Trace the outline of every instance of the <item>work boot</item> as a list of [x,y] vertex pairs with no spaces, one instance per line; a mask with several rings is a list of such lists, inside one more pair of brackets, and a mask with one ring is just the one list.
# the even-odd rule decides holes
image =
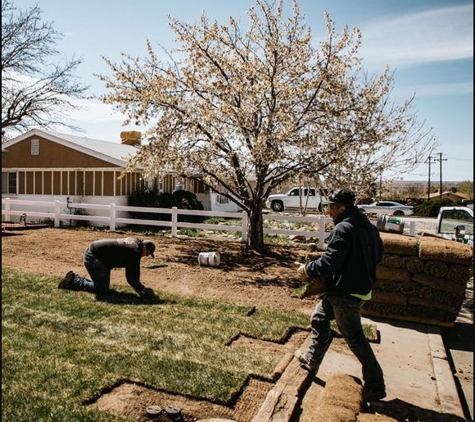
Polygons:
[[386,397],[386,393],[385,388],[384,386],[376,387],[369,387],[365,386],[363,389],[363,400],[366,402],[373,401],[377,401],[382,399]]
[[75,275],[73,271],[69,271],[64,278],[60,281],[58,285],[58,289],[68,289],[74,286]]
[[300,364],[300,367],[310,372],[316,372],[320,366],[307,358],[305,353],[299,349],[294,353],[295,357],[299,360]]

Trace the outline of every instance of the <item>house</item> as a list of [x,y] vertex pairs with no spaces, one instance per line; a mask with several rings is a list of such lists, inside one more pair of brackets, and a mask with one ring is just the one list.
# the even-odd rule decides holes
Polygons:
[[443,191],[441,195],[439,192],[433,193],[429,195],[429,200],[434,201],[435,201],[442,199],[448,199],[456,203],[460,203],[464,200],[468,200],[469,198],[465,195],[459,192],[457,192],[452,189],[452,190]]
[[[141,146],[141,133],[136,131],[121,132],[121,143],[104,141],[81,136],[46,131],[38,129],[33,129],[2,144],[2,198],[20,199],[39,201],[84,202],[103,204],[127,205],[127,197],[136,189],[145,185],[140,170],[122,175],[129,158],[134,156]],[[178,179],[175,174],[171,173],[164,176],[159,182],[159,191],[170,192],[180,187],[196,194],[206,209],[214,210],[235,211],[225,204],[219,205],[219,195],[209,193],[199,181]]]
[[6,142],[2,146],[7,152],[2,155],[2,197],[45,201],[58,200],[65,201],[69,197],[72,202],[91,202],[108,204],[112,201],[120,205],[127,205],[127,195],[143,183],[139,171],[120,177],[128,158],[136,154],[140,141],[136,135],[132,139],[124,138],[120,144],[103,141],[80,136],[50,132],[36,129],[27,132]]

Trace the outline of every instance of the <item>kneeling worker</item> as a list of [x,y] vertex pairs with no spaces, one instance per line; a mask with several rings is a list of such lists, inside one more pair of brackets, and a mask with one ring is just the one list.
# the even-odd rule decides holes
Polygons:
[[89,246],[84,253],[83,261],[91,279],[79,276],[70,270],[63,279],[58,283],[58,289],[81,290],[97,293],[107,293],[110,289],[110,271],[114,268],[125,268],[125,273],[127,281],[139,295],[145,295],[153,293],[153,290],[144,286],[140,281],[140,261],[143,256],[150,256],[154,257],[155,246],[153,242],[134,238],[126,238],[122,239],[104,239],[93,241]]

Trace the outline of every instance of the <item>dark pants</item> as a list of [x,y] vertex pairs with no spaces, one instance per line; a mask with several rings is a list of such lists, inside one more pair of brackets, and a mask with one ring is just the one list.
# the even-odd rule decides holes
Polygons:
[[332,339],[330,327],[330,322],[334,319],[341,334],[354,354],[360,362],[362,366],[363,379],[365,383],[365,387],[384,389],[384,379],[382,370],[367,339],[364,334],[361,322],[361,311],[364,301],[352,296],[333,296],[325,295],[321,301],[317,304],[311,318],[311,342],[306,353],[306,358],[314,365],[318,368],[320,365],[331,343]]
[[92,254],[90,250],[86,249],[83,258],[84,264],[91,278],[89,279],[76,274],[75,277],[74,283],[78,290],[84,290],[97,293],[107,293],[110,288],[110,269],[105,265],[96,257]]

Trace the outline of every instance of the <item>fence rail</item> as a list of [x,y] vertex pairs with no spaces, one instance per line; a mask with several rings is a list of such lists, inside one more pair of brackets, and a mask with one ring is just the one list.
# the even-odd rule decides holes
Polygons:
[[[29,219],[34,218],[48,219],[53,221],[54,227],[60,227],[63,222],[82,221],[97,223],[104,226],[108,226],[111,231],[115,231],[119,225],[137,225],[169,227],[173,238],[177,236],[179,228],[192,228],[196,229],[240,232],[243,242],[247,242],[247,232],[248,220],[246,212],[236,212],[185,210],[176,208],[165,208],[126,206],[113,204],[73,203],[74,202],[21,200],[8,198],[2,198],[2,221],[13,221],[11,217],[20,217],[26,213]],[[318,238],[317,244],[320,249],[324,249],[324,240],[329,235],[326,229],[327,223],[333,222],[330,218],[323,215],[291,215],[271,214],[263,213],[264,222],[279,222],[288,228],[264,228],[264,234],[287,235],[295,235],[307,238]],[[241,224],[237,225],[201,223],[195,223],[183,221],[179,221],[182,215],[213,217],[221,217],[232,219],[241,220]],[[138,212],[154,214],[171,214],[171,221],[154,220],[133,218],[118,216],[122,214],[127,215],[131,212]],[[84,215],[71,213],[71,209],[97,211],[105,215]],[[304,223],[315,226],[317,230],[298,229],[299,223]],[[415,231],[415,222],[410,222],[406,230],[412,235]]]

